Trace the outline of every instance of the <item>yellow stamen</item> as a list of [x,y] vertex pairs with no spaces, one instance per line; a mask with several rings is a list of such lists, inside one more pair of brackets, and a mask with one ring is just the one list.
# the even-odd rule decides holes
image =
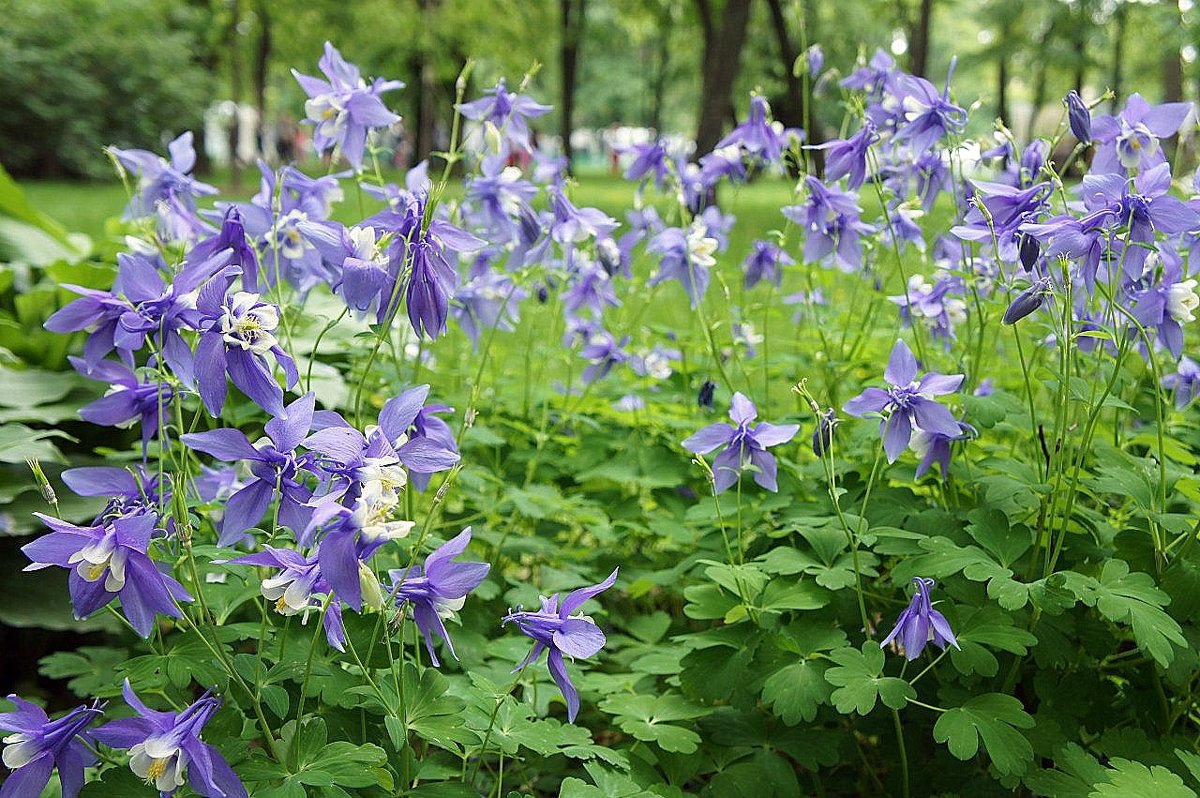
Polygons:
[[169,763],[169,758],[162,758],[158,759],[153,759],[147,770],[146,780],[147,784],[152,784],[161,776],[165,773]]

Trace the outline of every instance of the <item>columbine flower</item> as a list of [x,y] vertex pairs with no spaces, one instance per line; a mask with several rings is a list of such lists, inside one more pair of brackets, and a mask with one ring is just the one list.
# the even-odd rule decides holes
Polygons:
[[559,606],[559,594],[542,599],[539,611],[522,611],[518,608],[502,618],[502,624],[515,623],[521,631],[535,641],[535,645],[529,654],[513,671],[519,671],[536,661],[544,650],[549,650],[548,664],[551,675],[561,691],[567,706],[569,722],[573,722],[579,709],[579,696],[567,672],[563,655],[586,658],[597,654],[606,642],[605,635],[591,618],[581,613],[573,614],[584,603],[614,585],[620,569],[615,569],[608,578],[599,584],[574,591],[566,596]]
[[86,727],[103,714],[103,704],[97,700],[90,706],[79,706],[57,720],[50,720],[46,712],[36,705],[10,694],[6,698],[17,710],[0,714],[0,729],[14,733],[3,738],[4,747],[2,757],[3,764],[11,771],[0,789],[3,798],[36,798],[48,782],[53,768],[58,767],[62,798],[77,798],[84,782],[84,767],[95,764],[96,758],[87,745],[92,739]]
[[948,476],[949,464],[951,456],[952,442],[976,437],[977,431],[969,425],[959,421],[960,433],[955,436],[948,436],[938,433],[931,433],[919,428],[915,430],[909,446],[921,459],[913,478],[919,480],[936,463],[939,467],[943,482]]
[[848,176],[847,187],[852,190],[857,190],[865,180],[867,168],[867,155],[871,145],[879,138],[875,124],[867,118],[860,130],[848,139],[836,139],[816,145],[807,145],[806,149],[826,150],[825,179],[831,183],[844,176]]
[[782,123],[774,122],[770,119],[770,107],[765,98],[760,95],[751,96],[748,118],[717,144],[716,149],[737,146],[748,155],[769,164],[779,164],[787,144],[787,136]]
[[833,254],[843,270],[855,269],[861,265],[862,254],[859,239],[862,234],[874,231],[871,226],[861,221],[861,210],[856,193],[843,191],[827,186],[815,177],[807,176],[804,180],[807,196],[804,205],[782,207],[784,216],[801,226],[806,235],[804,254],[805,263],[817,262]]
[[247,239],[247,234],[241,212],[236,205],[229,205],[225,211],[221,227],[218,233],[200,242],[190,250],[185,259],[185,267],[178,280],[184,291],[194,290],[224,267],[235,266],[240,269],[244,288],[251,293],[259,293],[259,264],[257,255]]
[[753,465],[755,482],[770,491],[777,491],[777,462],[765,449],[791,441],[799,429],[799,424],[775,425],[763,422],[751,427],[751,423],[757,418],[757,408],[747,397],[737,391],[732,397],[729,415],[737,427],[722,422],[708,426],[683,441],[683,447],[696,454],[706,454],[721,446],[725,447],[715,458],[713,468],[716,492],[721,493],[736,483],[742,471]]
[[441,637],[453,658],[458,659],[442,619],[451,618],[464,604],[466,595],[481,583],[490,570],[490,564],[475,562],[457,562],[453,559],[463,553],[471,540],[471,528],[467,527],[457,536],[438,548],[426,558],[424,568],[415,565],[412,569],[395,569],[388,571],[394,586],[391,590],[398,608],[409,602],[413,608],[413,618],[424,639],[432,664],[436,667],[440,664],[434,648],[434,637]]
[[933,608],[928,593],[935,584],[934,579],[914,577],[913,580],[916,590],[908,607],[901,613],[893,630],[880,644],[881,649],[898,637],[900,646],[906,658],[910,661],[917,659],[928,642],[932,641],[943,650],[947,644],[960,648],[946,619],[941,613]]
[[1144,170],[1165,163],[1166,159],[1160,147],[1160,140],[1175,135],[1191,111],[1191,103],[1172,103],[1150,106],[1140,94],[1133,93],[1118,116],[1102,115],[1095,118],[1092,124],[1092,139],[1099,144],[1090,168],[1093,174],[1115,173],[1123,175],[1130,169]]
[[308,524],[312,509],[308,505],[312,495],[305,483],[312,455],[297,454],[295,450],[311,429],[316,396],[310,392],[292,403],[264,426],[268,439],[252,445],[245,435],[236,429],[224,428],[205,432],[184,434],[181,439],[189,448],[208,454],[226,462],[245,461],[250,464],[251,479],[228,499],[217,545],[228,546],[236,544],[246,530],[259,523],[275,495],[279,491],[279,522],[299,536]]
[[196,160],[191,131],[182,134],[168,145],[171,158],[170,162],[150,151],[110,148],[109,151],[123,167],[138,178],[138,187],[125,212],[124,219],[135,219],[157,214],[163,234],[171,240],[191,240],[208,227],[197,215],[195,200],[200,196],[216,194],[218,189],[194,179],[190,174]]
[[227,561],[213,561],[219,564],[244,565],[259,565],[278,569],[276,573],[261,582],[261,593],[281,615],[290,616],[302,613],[306,623],[310,611],[321,611],[324,602],[322,596],[331,596],[328,606],[324,613],[323,624],[328,644],[339,651],[345,651],[346,638],[340,600],[332,595],[333,590],[322,572],[317,552],[305,557],[293,550],[264,546],[262,551]]
[[147,513],[158,519],[159,506],[170,506],[170,483],[166,481],[166,490],[161,493],[158,470],[140,465],[132,467],[81,467],[64,470],[60,478],[76,495],[107,498],[106,506],[97,516],[93,523],[98,525],[118,517]]
[[71,570],[69,586],[76,617],[82,619],[119,597],[124,613],[130,624],[143,638],[150,636],[157,612],[176,618],[182,617],[176,602],[193,600],[183,586],[172,577],[162,573],[147,554],[157,518],[152,514],[142,514],[117,518],[104,525],[81,527],[38,513],[34,514],[53,531],[22,547],[22,551],[32,562],[24,570],[36,570],[51,566],[59,566]]
[[477,347],[479,335],[482,329],[489,328],[512,331],[519,320],[520,303],[529,297],[528,291],[515,285],[511,277],[503,271],[491,267],[486,258],[479,258],[473,267],[466,282],[457,288],[449,311],[471,340],[473,346]]
[[1177,409],[1182,409],[1188,405],[1200,391],[1200,365],[1186,356],[1182,356],[1179,361],[1176,372],[1162,376],[1162,387],[1175,391],[1175,404]]
[[696,309],[706,292],[710,278],[709,270],[716,262],[714,255],[718,245],[717,239],[709,236],[707,227],[697,219],[687,231],[680,228],[667,228],[656,235],[647,246],[646,251],[661,256],[659,270],[647,283],[652,286],[672,278],[679,279],[691,301],[691,308]]
[[128,705],[139,716],[115,720],[95,730],[94,737],[109,747],[129,750],[131,770],[166,797],[171,795],[187,781],[197,794],[206,798],[245,798],[248,792],[218,749],[200,739],[201,730],[221,706],[221,700],[208,691],[180,713],[150,709],[139,699],[126,678],[123,688],[123,696]]
[[581,243],[593,238],[598,239],[608,237],[618,226],[618,222],[597,208],[591,207],[579,208],[570,201],[560,187],[552,186],[549,190],[549,204],[554,216],[550,229],[550,235],[553,240],[563,244]]
[[375,79],[369,87],[361,76],[357,67],[345,61],[338,50],[326,41],[324,54],[318,65],[328,80],[311,77],[292,70],[292,74],[309,97],[305,105],[307,120],[314,125],[313,142],[319,154],[338,146],[348,162],[357,170],[361,170],[368,130],[372,128],[389,127],[401,118],[388,110],[379,97],[383,92],[403,88],[404,82]]
[[585,384],[589,384],[605,377],[615,365],[628,361],[631,356],[623,350],[628,343],[631,337],[625,336],[617,342],[609,332],[601,330],[591,336],[581,351],[581,356],[591,361],[585,370],[582,378]]
[[910,75],[903,75],[898,79],[896,96],[901,101],[904,123],[896,132],[894,141],[908,141],[914,153],[925,152],[950,132],[957,133],[963,130],[967,121],[967,111],[949,101],[949,84],[956,63],[952,60],[943,92],[939,95],[934,86],[926,79]]
[[[79,409],[79,416],[87,422],[103,426],[123,427],[140,424],[144,456],[150,441],[158,434],[161,409],[169,406],[174,396],[173,388],[168,383],[152,382],[140,382],[136,374],[122,364],[105,360],[86,372],[92,378],[109,382],[110,387],[103,397]],[[72,356],[68,358],[79,371],[86,370],[86,363]]]
[[959,424],[949,410],[934,401],[933,397],[948,394],[957,390],[963,379],[963,375],[942,375],[928,372],[917,382],[917,362],[907,344],[900,338],[892,349],[884,375],[892,387],[888,390],[869,387],[843,407],[844,412],[861,417],[868,413],[885,413],[880,423],[880,431],[889,463],[894,462],[909,444],[914,425],[927,432],[951,436],[959,435]]
[[289,387],[296,385],[299,376],[293,360],[279,345],[274,333],[279,323],[279,308],[259,301],[259,295],[246,292],[227,293],[236,273],[236,269],[209,281],[199,293],[196,305],[202,316],[196,359],[196,377],[200,395],[208,412],[216,418],[223,408],[227,391],[226,374],[243,393],[270,414],[277,416],[283,413],[283,392],[267,363],[266,355],[271,354],[284,371]]
[[515,148],[524,151],[530,151],[528,120],[548,114],[552,106],[543,105],[524,95],[508,92],[505,81],[502,77],[492,89],[486,90],[482,98],[456,106],[458,110],[464,117],[483,123],[491,137],[498,137],[502,144],[500,151],[506,153]]
[[745,275],[745,286],[748,290],[763,279],[772,282],[778,287],[782,282],[782,265],[794,265],[794,259],[777,246],[769,242],[760,240],[753,242],[754,250],[750,253],[742,264]]
[[831,446],[836,428],[840,421],[833,408],[829,408],[823,412],[818,413],[812,436],[812,449],[815,455],[823,458]]
[[1134,292],[1135,305],[1132,313],[1143,326],[1157,328],[1159,340],[1174,357],[1180,357],[1183,349],[1183,324],[1195,321],[1194,313],[1200,305],[1200,298],[1197,294],[1197,279],[1184,280],[1179,263],[1173,262],[1164,266],[1157,282],[1146,289]]

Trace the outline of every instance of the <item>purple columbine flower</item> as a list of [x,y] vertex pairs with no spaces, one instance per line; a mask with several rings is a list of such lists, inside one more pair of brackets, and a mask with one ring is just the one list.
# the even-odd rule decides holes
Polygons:
[[623,350],[630,340],[630,336],[625,336],[618,341],[608,331],[600,330],[589,337],[580,354],[590,361],[582,376],[583,382],[589,384],[603,378],[617,365],[629,361],[630,355]]
[[506,161],[502,155],[489,155],[482,160],[480,174],[468,181],[465,192],[468,212],[467,218],[473,226],[492,243],[502,245],[520,239],[520,217],[530,212],[530,203],[538,193],[537,187],[523,178],[519,167],[505,165]]
[[619,226],[617,221],[599,209],[591,207],[578,208],[566,196],[561,187],[553,186],[548,190],[550,207],[554,216],[550,230],[550,235],[553,240],[563,244],[581,243],[593,238],[607,238]]
[[846,186],[851,190],[856,190],[865,182],[867,167],[867,155],[871,145],[879,139],[875,124],[868,118],[859,130],[848,139],[836,139],[816,145],[809,145],[805,148],[826,151],[825,171],[824,178],[831,183],[844,176],[848,177]]
[[216,187],[195,180],[190,173],[196,161],[192,135],[190,131],[182,134],[168,145],[171,158],[170,162],[150,151],[110,148],[109,151],[123,167],[138,178],[137,190],[123,215],[126,220],[158,215],[160,228],[168,239],[189,241],[209,228],[196,214],[196,197],[217,194]]
[[907,141],[914,153],[926,152],[949,133],[959,133],[964,129],[967,121],[967,111],[949,101],[949,85],[956,63],[952,60],[942,94],[926,79],[911,75],[902,75],[897,82],[897,97],[900,101],[904,121],[895,134],[894,141]]
[[82,295],[51,316],[44,325],[47,330],[62,333],[89,330],[90,334],[85,344],[82,373],[88,374],[111,352],[115,351],[123,363],[132,368],[135,362],[135,354],[145,346],[148,338],[153,342],[156,352],[180,381],[190,387],[193,381],[193,358],[191,348],[180,332],[195,325],[198,316],[177,285],[168,286],[161,275],[167,266],[159,256],[140,252],[117,254],[118,272],[112,291],[102,291],[66,284],[61,286]]
[[715,149],[737,146],[751,158],[769,164],[776,165],[782,163],[782,155],[787,146],[787,135],[782,124],[771,120],[771,110],[766,98],[760,95],[755,95],[750,98],[749,117],[717,144]]
[[548,114],[553,107],[538,103],[528,96],[509,92],[506,87],[506,82],[502,77],[494,87],[485,91],[485,96],[476,100],[456,106],[462,116],[482,123],[500,137],[501,144],[500,151],[504,153],[510,152],[513,148],[527,152],[531,150],[529,136],[528,120]]
[[235,203],[226,207],[220,230],[214,235],[196,244],[186,256],[184,270],[180,273],[177,283],[183,292],[196,289],[223,268],[234,265],[240,269],[244,289],[252,293],[260,293],[258,255],[247,239],[247,233],[241,212]]
[[1166,159],[1160,145],[1160,140],[1172,136],[1180,129],[1191,110],[1191,104],[1184,102],[1150,106],[1140,94],[1133,93],[1118,116],[1106,115],[1097,116],[1092,123],[1092,138],[1098,145],[1091,167],[1092,174],[1126,174],[1130,169],[1145,170],[1165,163]]
[[860,418],[869,413],[885,414],[880,423],[880,431],[889,463],[894,462],[908,445],[915,426],[924,431],[953,437],[960,433],[958,422],[950,412],[932,398],[957,391],[965,375],[942,375],[930,372],[916,380],[918,366],[914,355],[903,339],[898,339],[891,352],[884,376],[891,386],[888,390],[870,387],[846,403],[842,410]]
[[453,559],[465,551],[471,539],[471,528],[467,527],[458,535],[438,548],[426,558],[424,567],[415,566],[411,569],[389,569],[389,575],[393,583],[391,590],[397,606],[402,608],[407,602],[413,606],[413,618],[424,639],[432,664],[436,667],[440,665],[434,646],[434,637],[441,637],[452,657],[457,659],[451,639],[442,620],[451,617],[464,605],[466,595],[476,588],[489,573],[490,564],[477,562],[457,562]]
[[934,579],[914,577],[913,582],[916,589],[909,606],[901,613],[893,630],[880,644],[881,649],[899,636],[899,643],[906,658],[911,661],[919,657],[927,643],[932,641],[940,648],[944,649],[947,644],[960,648],[946,618],[938,611],[933,608],[928,594],[935,584]]
[[667,149],[667,141],[661,138],[652,142],[643,144],[633,144],[622,151],[634,157],[624,174],[624,179],[634,181],[643,181],[648,175],[652,175],[657,189],[662,190],[664,182],[671,172],[672,159]]
[[1183,279],[1180,262],[1168,262],[1162,269],[1156,281],[1148,287],[1133,292],[1134,305],[1132,313],[1143,326],[1157,329],[1159,340],[1175,358],[1182,356],[1184,340],[1182,324],[1195,321],[1195,312],[1200,306],[1200,298],[1197,294],[1197,280],[1193,278]]
[[261,582],[261,592],[278,613],[287,616],[303,614],[305,621],[311,611],[320,611],[325,603],[322,596],[331,596],[324,614],[323,625],[329,645],[339,651],[345,651],[346,638],[340,602],[321,570],[318,552],[306,557],[293,550],[264,546],[262,551],[222,563],[233,565],[257,565],[278,569],[276,573]]
[[374,128],[386,128],[399,121],[400,117],[387,109],[379,96],[384,92],[404,88],[403,81],[376,79],[368,87],[357,67],[345,61],[338,50],[326,41],[324,53],[318,65],[328,80],[311,77],[292,70],[292,74],[309,97],[305,104],[307,121],[314,125],[313,143],[319,153],[338,147],[346,159],[355,170],[361,171],[368,130]]
[[829,408],[822,412],[818,412],[812,436],[812,451],[819,457],[824,457],[832,445],[833,438],[836,428],[840,421],[833,408]]
[[952,450],[952,444],[956,441],[972,439],[978,434],[974,427],[959,421],[960,433],[956,436],[948,436],[937,433],[931,433],[919,429],[914,431],[910,444],[911,449],[921,458],[913,478],[918,480],[931,469],[935,462],[939,467],[942,480],[947,480]]
[[615,569],[607,579],[596,585],[576,590],[566,596],[559,606],[559,593],[549,598],[542,597],[539,611],[522,611],[518,608],[503,617],[502,624],[515,623],[521,631],[535,641],[533,649],[514,671],[519,671],[536,661],[544,650],[549,650],[548,665],[552,677],[562,693],[568,709],[568,721],[573,723],[579,708],[579,695],[567,672],[563,655],[583,658],[590,657],[599,652],[606,642],[605,635],[591,618],[581,613],[573,614],[587,601],[613,586],[617,578],[619,569]]
[[646,251],[660,256],[659,271],[647,282],[651,287],[672,278],[678,279],[689,297],[693,310],[699,305],[709,285],[711,268],[717,263],[713,254],[719,245],[717,239],[711,236],[703,222],[696,220],[688,230],[674,227],[665,229],[656,235],[647,246]]
[[246,530],[259,523],[278,490],[279,494],[279,521],[299,537],[308,524],[312,509],[307,505],[313,496],[304,482],[312,461],[311,455],[297,454],[296,449],[311,430],[316,396],[310,392],[296,400],[265,425],[268,440],[253,445],[241,431],[231,428],[184,434],[181,439],[188,447],[227,462],[244,461],[249,463],[252,477],[248,483],[230,497],[226,505],[217,545],[228,546],[236,544]]
[[1200,365],[1186,356],[1182,356],[1179,360],[1176,371],[1162,376],[1162,386],[1167,389],[1175,391],[1175,405],[1177,409],[1182,409],[1192,402],[1192,401],[1200,391]]
[[947,348],[955,337],[955,327],[967,319],[967,304],[960,296],[964,291],[961,278],[940,270],[934,276],[936,282],[930,283],[921,275],[914,275],[909,279],[907,293],[887,298],[899,306],[902,320],[908,325],[917,323],[928,328],[934,337],[943,340]]
[[79,706],[58,719],[51,720],[42,708],[11,693],[6,699],[17,709],[11,712],[0,713],[0,729],[13,733],[3,738],[2,762],[11,772],[0,787],[0,795],[4,798],[36,798],[44,789],[54,768],[58,768],[62,798],[76,798],[85,782],[84,768],[96,763],[96,758],[88,746],[92,744],[92,734],[87,729],[103,712],[104,704],[97,700],[90,706]]
[[825,58],[823,50],[820,44],[814,43],[807,48],[804,54],[806,65],[810,78],[816,79],[823,67]]
[[963,240],[982,242],[989,248],[995,243],[998,247],[997,256],[1007,262],[1017,261],[1019,228],[1024,222],[1033,220],[1047,208],[1051,188],[1049,183],[1039,183],[1023,190],[1004,184],[975,180],[971,182],[975,193],[970,207],[963,220],[963,224],[951,228],[951,233]]
[[782,282],[782,265],[794,265],[794,259],[775,244],[767,241],[758,240],[753,243],[754,248],[742,264],[745,275],[745,286],[748,290],[759,282],[764,280],[774,283],[778,288]]
[[79,409],[79,416],[90,423],[102,426],[120,427],[136,423],[140,425],[144,457],[150,442],[159,431],[160,415],[165,416],[174,395],[174,390],[169,384],[156,382],[141,382],[133,371],[121,363],[104,360],[88,371],[83,361],[72,356],[68,360],[78,369],[94,379],[108,382],[111,386],[105,396]]
[[637,375],[660,381],[668,379],[673,372],[672,364],[681,362],[682,354],[679,350],[665,347],[657,343],[650,351],[635,355],[629,361],[630,367]]
[[821,261],[832,254],[842,269],[846,271],[860,268],[862,257],[859,236],[873,231],[874,227],[861,221],[861,210],[856,193],[843,191],[827,186],[815,177],[807,176],[804,180],[807,195],[804,205],[782,207],[783,215],[799,225],[805,232],[804,260],[808,263]]
[[598,262],[585,258],[575,259],[576,267],[569,275],[570,285],[562,294],[565,314],[576,315],[583,309],[590,310],[594,317],[599,318],[603,315],[605,307],[616,307],[621,304],[617,297],[610,273]]
[[736,426],[721,422],[706,427],[683,441],[683,447],[696,454],[706,454],[722,446],[726,447],[716,456],[713,464],[714,488],[718,494],[738,482],[741,472],[753,466],[755,483],[770,491],[777,492],[777,462],[765,449],[790,441],[799,432],[799,424],[777,425],[764,422],[751,426],[758,414],[754,404],[739,391],[732,396],[729,416]]
[[227,393],[226,375],[249,398],[273,416],[283,414],[283,392],[267,362],[267,355],[271,354],[284,371],[289,389],[298,382],[298,373],[293,360],[279,345],[274,333],[279,324],[280,311],[278,307],[260,301],[257,294],[245,292],[227,293],[237,272],[233,269],[209,281],[199,292],[196,305],[202,316],[196,356],[198,390],[207,410],[214,418],[220,415]]
[[150,709],[142,702],[126,679],[123,686],[123,696],[128,706],[136,712],[138,716],[111,721],[93,732],[95,739],[112,748],[129,750],[131,771],[156,788],[164,798],[173,795],[187,781],[197,794],[206,798],[247,798],[247,791],[218,749],[199,738],[203,728],[223,703],[208,691],[180,713]]
[[103,525],[81,527],[38,513],[34,514],[53,531],[21,547],[32,563],[23,570],[38,570],[52,565],[71,570],[69,586],[76,617],[82,619],[119,597],[124,613],[130,624],[143,638],[150,637],[157,612],[176,618],[182,617],[176,603],[193,599],[178,581],[161,571],[147,553],[156,522],[156,515],[146,513],[116,518]]
[[527,290],[516,286],[508,274],[492,267],[485,257],[476,260],[465,283],[459,287],[453,295],[450,312],[477,349],[480,332],[484,329],[494,328],[511,332],[520,319],[520,304],[530,296]]

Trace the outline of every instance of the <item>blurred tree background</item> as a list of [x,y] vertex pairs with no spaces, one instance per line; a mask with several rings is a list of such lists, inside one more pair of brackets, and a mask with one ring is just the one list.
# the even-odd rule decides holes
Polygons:
[[[778,118],[822,138],[837,134],[845,113],[836,81],[880,46],[902,65],[941,85],[953,56],[959,59],[953,85],[958,102],[987,108],[976,120],[1000,116],[1021,136],[1056,122],[1063,93],[1075,87],[1089,100],[1111,88],[1119,95],[1138,89],[1152,101],[1196,99],[1200,92],[1196,45],[1200,22],[1190,0],[1157,3],[1126,0],[473,0],[0,0],[0,92],[6,111],[0,118],[0,162],[21,177],[109,175],[104,145],[157,149],[182,129],[200,129],[205,111],[218,101],[232,100],[257,108],[263,126],[302,116],[303,97],[289,69],[315,74],[322,44],[328,38],[369,75],[403,79],[409,86],[386,99],[404,117],[412,153],[419,159],[437,147],[449,124],[456,78],[467,56],[478,61],[468,93],[473,96],[503,76],[514,86],[534,64],[540,64],[530,90],[557,110],[540,128],[555,132],[629,125],[682,134],[709,147],[744,109],[748,92],[757,88],[771,100]],[[824,48],[826,73],[816,80],[792,65],[813,42]],[[810,96],[813,104],[808,126],[803,105]]]

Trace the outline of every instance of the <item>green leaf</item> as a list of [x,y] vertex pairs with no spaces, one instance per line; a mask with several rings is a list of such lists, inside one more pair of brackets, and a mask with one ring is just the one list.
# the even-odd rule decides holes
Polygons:
[[69,679],[67,686],[74,694],[82,698],[100,695],[106,690],[113,692],[113,669],[128,659],[128,651],[124,649],[88,646],[83,646],[72,652],[60,651],[41,658],[39,672],[50,679]]
[[980,741],[997,771],[1003,775],[1021,775],[1033,758],[1033,749],[1028,739],[1018,730],[1034,727],[1034,719],[1024,711],[1023,705],[1014,697],[997,693],[988,693],[971,698],[963,706],[943,712],[934,725],[933,736],[937,742],[946,744],[951,754],[961,760],[971,759],[978,751]]
[[1108,783],[1097,782],[1087,798],[1196,798],[1196,793],[1185,785],[1181,778],[1166,768],[1159,765],[1148,767],[1142,763],[1120,758],[1114,758],[1109,761],[1112,768],[1107,771]]
[[775,713],[789,726],[814,720],[819,707],[827,702],[832,691],[832,687],[825,677],[828,665],[820,660],[810,659],[788,665],[774,673],[764,684],[762,695],[763,701],[773,706]]
[[688,754],[696,751],[701,738],[694,731],[669,723],[673,721],[693,719],[707,714],[709,710],[694,704],[677,694],[669,693],[659,696],[628,694],[613,695],[601,702],[600,709],[616,716],[616,723],[622,730],[639,740],[655,743],[665,751]]
[[1164,668],[1169,666],[1175,656],[1172,643],[1186,648],[1187,642],[1178,623],[1160,608],[1170,603],[1170,597],[1155,586],[1153,577],[1141,572],[1130,572],[1128,564],[1121,560],[1110,560],[1105,563],[1095,589],[1095,604],[1103,616],[1116,623],[1130,624],[1139,648],[1152,657]]
[[830,696],[837,711],[843,714],[856,712],[861,715],[870,714],[878,699],[891,709],[901,709],[909,699],[916,697],[916,691],[908,682],[898,678],[881,676],[885,659],[884,653],[877,643],[867,640],[860,651],[849,647],[833,651],[829,656],[838,664],[824,672],[826,681],[838,688]]

